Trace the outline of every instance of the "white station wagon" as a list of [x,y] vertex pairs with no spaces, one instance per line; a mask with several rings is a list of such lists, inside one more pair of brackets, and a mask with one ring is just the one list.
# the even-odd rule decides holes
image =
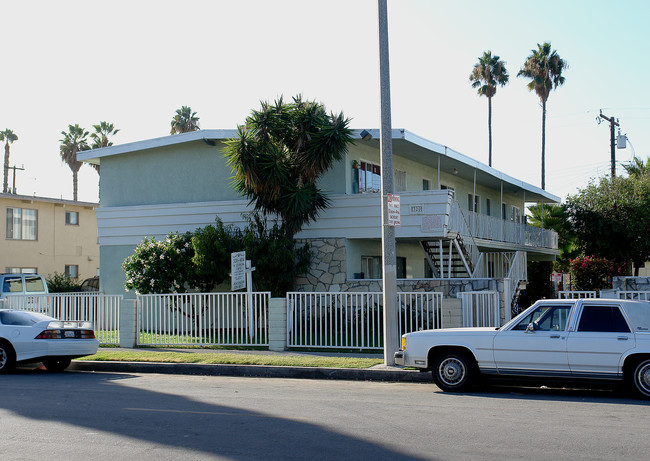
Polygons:
[[395,353],[396,364],[432,371],[434,381],[444,392],[465,391],[482,375],[501,377],[522,377],[536,379],[605,380],[624,381],[643,398],[650,398],[650,302],[607,299],[584,299],[580,300],[541,300],[500,328],[461,328],[419,331],[402,335],[402,348]]

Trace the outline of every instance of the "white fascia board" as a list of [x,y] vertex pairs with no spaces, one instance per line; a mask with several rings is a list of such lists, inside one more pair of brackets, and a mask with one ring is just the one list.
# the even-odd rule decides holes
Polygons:
[[79,152],[76,159],[89,163],[98,164],[100,158],[110,156],[154,148],[162,147],[201,140],[224,140],[232,138],[236,136],[238,130],[230,129],[219,129],[215,130],[202,130],[150,139]]

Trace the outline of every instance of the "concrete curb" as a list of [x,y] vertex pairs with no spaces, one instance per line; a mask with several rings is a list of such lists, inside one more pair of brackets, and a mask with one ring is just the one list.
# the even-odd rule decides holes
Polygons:
[[312,379],[355,380],[397,382],[413,382],[432,383],[431,373],[397,369],[379,369],[375,368],[359,369],[272,366],[252,365],[206,364],[168,363],[136,362],[87,361],[74,360],[68,370],[99,372],[144,373],[219,376]]

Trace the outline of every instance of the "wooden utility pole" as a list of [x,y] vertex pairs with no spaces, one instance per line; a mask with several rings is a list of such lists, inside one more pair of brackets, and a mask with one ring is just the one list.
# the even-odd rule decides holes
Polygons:
[[14,165],[15,166],[9,167],[8,166],[8,170],[11,169],[13,169],[13,188],[12,193],[15,194],[16,194],[16,170],[24,170],[24,164],[23,167],[18,167]]
[[614,178],[616,174],[615,155],[615,127],[620,126],[618,121],[613,116],[609,117],[603,115],[601,109],[599,117],[609,122],[610,124],[610,137],[611,159],[611,177]]

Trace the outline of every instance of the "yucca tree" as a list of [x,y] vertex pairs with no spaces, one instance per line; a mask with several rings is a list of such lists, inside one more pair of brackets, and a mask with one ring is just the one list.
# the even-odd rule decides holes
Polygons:
[[486,51],[478,60],[474,67],[469,79],[473,88],[477,88],[478,95],[487,97],[488,101],[488,121],[489,143],[489,166],[492,166],[492,129],[491,125],[492,117],[492,98],[496,93],[498,85],[503,86],[507,84],[509,80],[509,75],[506,69],[504,61],[501,61],[499,56],[493,56],[490,51]]
[[0,142],[5,141],[4,169],[3,193],[8,193],[8,174],[9,168],[10,148],[10,144],[11,144],[18,139],[17,135],[10,129],[5,129],[4,131],[0,131]]
[[260,110],[254,110],[243,126],[239,126],[237,136],[226,143],[225,155],[232,170],[234,187],[255,205],[255,209],[267,213],[280,215],[286,235],[291,238],[306,224],[316,219],[320,211],[329,206],[329,200],[317,186],[317,179],[337,161],[343,158],[348,146],[352,141],[349,120],[342,114],[328,114],[324,106],[318,102],[305,100],[300,95],[293,98],[293,102],[285,103],[282,98],[272,103],[262,102]]
[[[120,130],[114,128],[114,125],[105,121],[101,121],[98,125],[93,125],[94,132],[89,135],[93,142],[90,148],[95,149],[111,146],[114,144],[110,139],[111,137],[116,135]],[[100,164],[90,164],[96,170],[99,175],[100,172]]]
[[73,174],[73,200],[77,202],[78,192],[78,172],[83,163],[77,160],[77,152],[89,149],[87,141],[89,132],[82,128],[77,124],[68,126],[68,132],[62,131],[63,139],[59,140],[61,144],[60,147],[60,153],[62,161],[68,165]]
[[564,84],[565,78],[562,74],[568,67],[568,63],[559,56],[556,51],[552,49],[550,41],[542,44],[537,44],[537,49],[531,50],[531,54],[527,59],[517,76],[523,77],[532,79],[527,86],[530,91],[535,91],[539,98],[542,104],[542,156],[541,187],[545,190],[545,134],[546,108],[547,100],[552,90]]
[[196,112],[192,112],[192,109],[188,106],[182,106],[181,109],[177,109],[175,114],[171,122],[171,135],[199,130],[199,118]]

